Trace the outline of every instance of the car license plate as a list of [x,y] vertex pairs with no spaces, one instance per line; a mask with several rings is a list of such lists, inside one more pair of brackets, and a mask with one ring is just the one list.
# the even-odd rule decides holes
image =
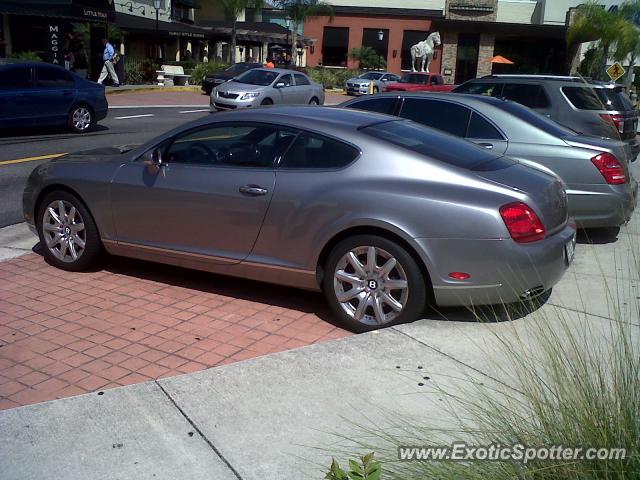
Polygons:
[[565,244],[565,260],[567,265],[570,265],[574,259],[576,243],[576,235],[574,234],[570,240]]

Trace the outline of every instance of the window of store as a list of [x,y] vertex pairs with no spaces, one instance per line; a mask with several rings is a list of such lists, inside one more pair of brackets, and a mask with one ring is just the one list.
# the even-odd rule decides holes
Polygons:
[[430,33],[429,31],[423,31],[405,30],[403,35],[403,39],[401,57],[401,66],[402,70],[411,70],[411,65],[412,59],[410,50],[412,46],[422,41],[426,40]]
[[[375,50],[377,54],[383,58],[386,63],[388,53],[389,31],[388,29],[374,28],[376,29],[366,28],[363,31],[362,47],[369,47]],[[382,32],[382,38],[381,40],[379,32]]]
[[324,66],[333,66],[346,67],[347,63],[349,42],[349,27],[324,27],[322,50],[322,61]]

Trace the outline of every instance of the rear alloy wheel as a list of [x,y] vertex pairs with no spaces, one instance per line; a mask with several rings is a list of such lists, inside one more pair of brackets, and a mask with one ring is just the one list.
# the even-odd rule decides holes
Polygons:
[[395,243],[385,238],[376,236],[357,236],[342,241],[334,248],[327,261],[323,286],[324,292],[333,310],[349,330],[361,332],[401,323],[414,321],[423,313],[427,299],[425,280],[416,262],[408,252]]
[[70,113],[68,121],[70,129],[76,133],[83,133],[90,130],[93,127],[94,121],[93,113],[89,107],[85,105],[80,105],[73,108]]
[[61,269],[73,271],[83,270],[93,265],[101,251],[101,244],[98,232],[92,217],[83,204],[72,194],[62,191],[56,191],[47,195],[41,205],[38,217],[38,229],[43,248],[45,259],[51,264]]
[[319,100],[315,97],[314,97],[309,101],[309,105],[319,105]]
[[373,94],[375,94],[379,93],[379,88],[376,86],[374,86],[373,89]]

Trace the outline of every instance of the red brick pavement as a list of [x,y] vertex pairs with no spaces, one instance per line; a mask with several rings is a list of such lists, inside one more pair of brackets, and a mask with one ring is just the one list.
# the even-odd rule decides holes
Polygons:
[[0,409],[4,409],[191,372],[327,340],[344,337],[351,334],[329,323],[331,318],[320,295],[248,281],[126,259],[108,258],[101,269],[86,273],[69,273],[50,267],[38,254],[30,254],[0,263]]

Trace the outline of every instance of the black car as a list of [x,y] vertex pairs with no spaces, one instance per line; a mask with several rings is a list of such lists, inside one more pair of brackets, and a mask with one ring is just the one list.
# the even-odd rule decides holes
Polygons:
[[83,133],[90,130],[97,122],[107,116],[108,108],[104,86],[85,79],[59,66],[41,62],[28,62],[16,60],[0,59],[0,129],[18,127],[64,126],[77,133]]
[[511,100],[522,104],[579,133],[624,140],[631,147],[634,161],[640,150],[640,144],[637,139],[636,132],[638,121],[638,110],[631,102],[622,85],[598,83],[579,77],[569,77],[545,75],[491,75],[466,82],[454,89],[453,93],[481,94]]
[[213,88],[232,79],[233,78],[251,69],[260,68],[264,66],[260,63],[246,62],[240,62],[233,65],[221,72],[205,76],[202,83],[202,89],[203,93],[210,95]]

